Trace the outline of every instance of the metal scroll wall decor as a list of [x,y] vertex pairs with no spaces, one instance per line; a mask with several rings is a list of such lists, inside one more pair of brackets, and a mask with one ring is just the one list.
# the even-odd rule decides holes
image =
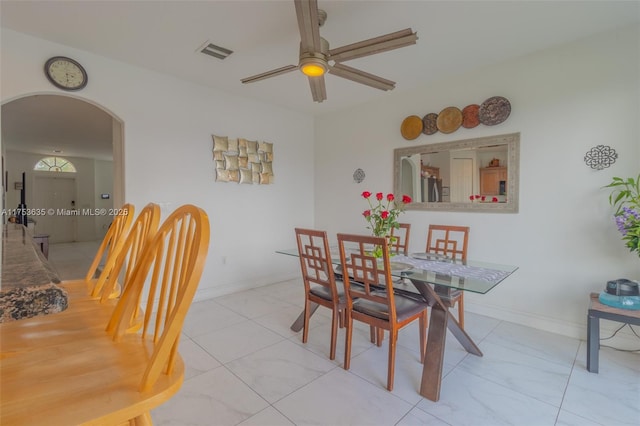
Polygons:
[[241,138],[230,138],[226,136],[222,136],[212,135],[213,141],[213,159],[215,163],[216,177],[216,182],[232,182],[244,184],[270,184],[274,183],[273,161],[273,143],[253,141]]
[[461,110],[459,108],[451,106],[445,108],[438,113],[428,113],[421,118],[416,115],[412,115],[405,118],[401,125],[401,134],[405,139],[410,140],[416,139],[422,133],[428,135],[432,135],[439,131],[446,134],[453,133],[461,127],[469,129],[473,128],[481,124],[491,126],[499,124],[503,122],[509,117],[511,110],[511,104],[506,98],[499,96],[494,96],[487,99],[481,104],[472,104],[468,105]]
[[354,171],[353,176],[354,182],[358,183],[358,184],[364,181],[365,177],[365,172],[360,168],[359,168]]
[[593,169],[602,170],[609,167],[614,164],[618,156],[615,150],[607,146],[601,145],[597,145],[589,150],[585,155],[584,159],[585,163]]

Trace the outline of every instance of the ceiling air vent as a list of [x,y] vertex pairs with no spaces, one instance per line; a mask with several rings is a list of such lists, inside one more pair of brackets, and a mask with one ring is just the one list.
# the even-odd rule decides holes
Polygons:
[[199,48],[200,52],[214,57],[223,60],[233,53],[233,51],[216,45],[207,41]]

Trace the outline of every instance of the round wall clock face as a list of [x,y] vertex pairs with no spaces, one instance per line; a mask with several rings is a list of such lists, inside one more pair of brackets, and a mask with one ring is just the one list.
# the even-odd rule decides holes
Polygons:
[[49,59],[44,66],[45,74],[51,83],[60,89],[72,91],[75,90],[80,90],[86,86],[88,79],[85,69],[76,61],[70,58],[57,56]]

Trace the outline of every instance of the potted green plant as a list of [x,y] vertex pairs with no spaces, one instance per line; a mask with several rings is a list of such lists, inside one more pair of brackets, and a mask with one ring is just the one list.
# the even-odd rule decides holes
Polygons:
[[616,224],[619,230],[622,235],[622,239],[631,252],[636,252],[640,257],[640,173],[637,178],[629,178],[625,179],[618,177],[613,177],[612,182],[603,188],[612,188],[613,190],[609,196],[609,202],[616,210],[614,215]]

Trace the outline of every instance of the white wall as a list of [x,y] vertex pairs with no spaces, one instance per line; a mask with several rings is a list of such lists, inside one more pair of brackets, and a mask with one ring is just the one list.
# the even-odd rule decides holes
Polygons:
[[[2,29],[1,50],[1,94],[3,103],[22,96],[40,93],[61,93],[50,85],[41,70],[47,58],[56,55],[70,56],[82,63],[89,73],[89,84],[84,90],[72,95],[97,104],[124,122],[125,178],[125,201],[135,204],[139,210],[148,202],[161,203],[163,217],[182,204],[193,203],[203,208],[209,216],[211,227],[211,242],[205,269],[196,298],[203,298],[269,283],[299,275],[299,267],[294,259],[275,254],[276,249],[295,245],[293,227],[313,225],[313,130],[313,119],[295,112],[253,101],[231,96],[223,92],[199,86],[61,45]],[[274,142],[274,162],[275,184],[261,186],[214,182],[214,169],[211,134]]]
[[[520,210],[518,214],[460,213],[409,211],[401,219],[412,223],[411,250],[424,250],[427,228],[430,223],[467,225],[471,226],[469,258],[519,266],[519,270],[486,295],[466,294],[465,299],[467,310],[584,338],[589,293],[602,290],[607,280],[622,277],[640,279],[640,259],[624,247],[613,221],[606,190],[600,189],[615,176],[637,176],[640,169],[640,85],[639,28],[635,26],[566,45],[449,78],[416,90],[402,92],[402,85],[382,101],[362,105],[351,110],[318,117],[316,125],[315,162],[316,169],[315,202],[316,226],[330,232],[367,232],[361,213],[367,206],[360,196],[361,191],[392,191],[394,148],[517,132],[521,132]],[[414,141],[403,140],[399,126],[405,117],[439,111],[449,106],[464,107],[496,95],[510,99],[513,111],[503,124],[459,130],[451,134],[422,135]],[[583,159],[588,150],[600,144],[612,146],[619,154],[617,162],[608,169],[596,171],[586,166]],[[367,176],[362,184],[353,183],[352,172],[361,167]]]

